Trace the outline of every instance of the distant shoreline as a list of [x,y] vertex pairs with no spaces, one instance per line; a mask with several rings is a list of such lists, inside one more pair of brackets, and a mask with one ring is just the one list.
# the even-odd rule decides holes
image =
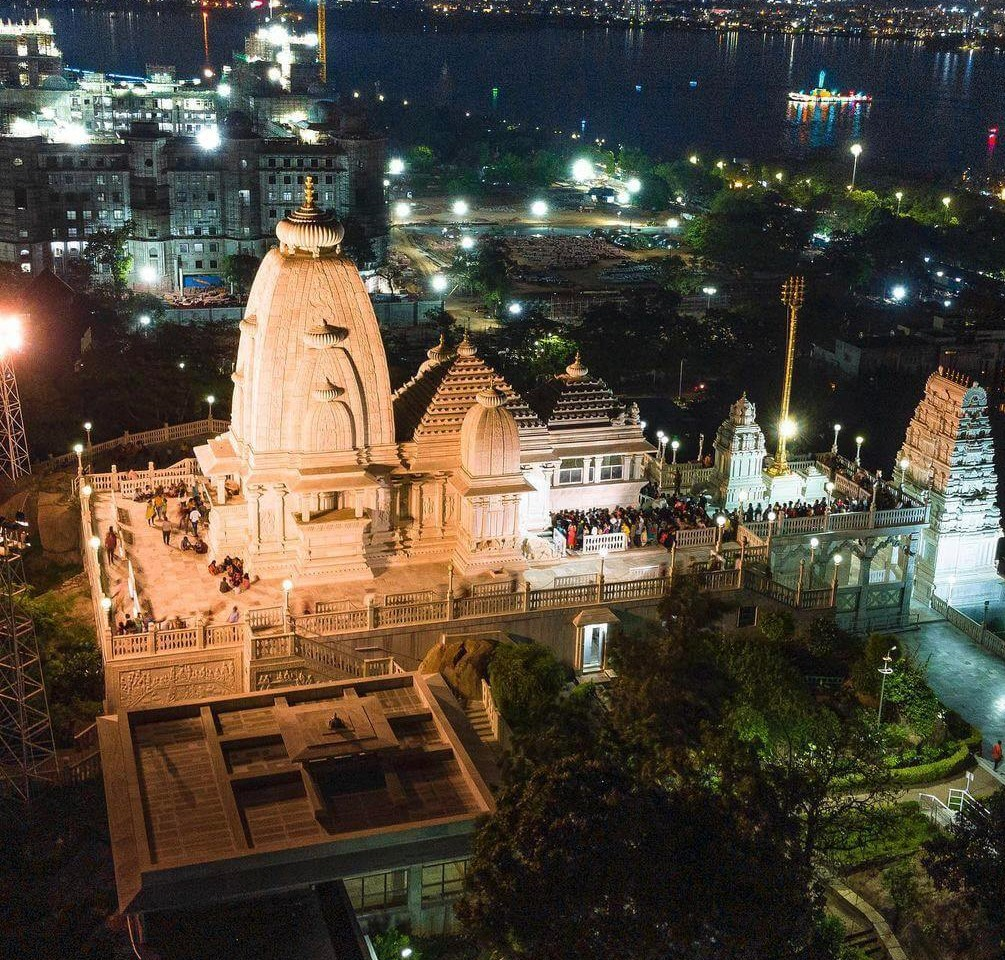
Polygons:
[[[840,29],[795,33],[789,30],[761,26],[756,29],[744,26],[724,31],[708,25],[683,21],[655,20],[642,23],[612,17],[607,19],[583,16],[527,13],[488,15],[460,12],[446,15],[408,5],[398,6],[358,3],[347,5],[332,4],[328,11],[329,20],[352,26],[379,24],[393,31],[433,26],[439,32],[471,32],[472,26],[480,31],[511,30],[519,28],[534,29],[543,26],[582,30],[634,29],[655,32],[770,35],[797,38],[836,38],[896,44],[919,44],[934,50],[960,50],[965,42],[964,37],[920,38],[908,33],[880,36]],[[166,16],[185,15],[198,16],[203,10],[194,4],[165,7],[138,0],[88,0],[86,5],[77,0],[49,0],[44,7],[90,13],[100,11],[118,11]],[[246,7],[221,7],[209,7],[209,15],[220,18],[235,17],[250,18],[251,11]],[[978,49],[994,51],[1005,47],[1005,39],[986,38],[974,45]],[[15,1],[9,5],[12,12],[23,11],[30,18],[39,7],[36,3]],[[309,17],[312,7],[306,3],[295,11]]]

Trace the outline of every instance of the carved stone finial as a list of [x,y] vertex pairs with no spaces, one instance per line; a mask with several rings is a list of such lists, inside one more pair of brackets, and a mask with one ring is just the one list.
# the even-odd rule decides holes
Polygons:
[[465,331],[462,339],[457,349],[458,356],[463,357],[473,357],[477,355],[477,350],[469,338],[467,331]]
[[588,369],[581,361],[580,352],[577,350],[574,361],[566,369],[566,375],[571,380],[579,380],[585,378],[588,373]]

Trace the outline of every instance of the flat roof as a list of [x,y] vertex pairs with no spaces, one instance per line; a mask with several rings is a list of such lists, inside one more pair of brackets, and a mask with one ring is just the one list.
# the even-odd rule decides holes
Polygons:
[[[281,689],[121,712],[97,721],[120,908],[153,910],[246,897],[462,853],[477,818],[493,810],[493,800],[482,771],[491,779],[493,764],[442,677],[411,673]],[[428,840],[437,848],[431,855],[422,852]]]

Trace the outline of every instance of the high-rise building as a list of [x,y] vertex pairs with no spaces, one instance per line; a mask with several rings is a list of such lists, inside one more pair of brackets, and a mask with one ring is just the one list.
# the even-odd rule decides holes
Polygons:
[[61,79],[63,67],[62,54],[56,45],[54,31],[50,20],[38,18],[33,22],[0,21],[0,87],[26,89],[45,87],[52,81]]

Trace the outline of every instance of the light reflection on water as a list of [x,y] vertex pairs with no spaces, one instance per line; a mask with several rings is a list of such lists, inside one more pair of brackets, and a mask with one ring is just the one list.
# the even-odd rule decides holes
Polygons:
[[[738,33],[684,32],[631,28],[580,29],[550,26],[500,25],[485,29],[348,21],[335,9],[329,14],[329,75],[340,89],[372,89],[377,82],[388,95],[420,99],[431,95],[445,63],[451,73],[456,106],[475,111],[490,110],[493,87],[499,88],[497,117],[570,133],[586,118],[586,140],[604,137],[610,147],[628,141],[660,154],[679,154],[696,147],[702,154],[767,159],[785,151],[844,150],[855,138],[864,141],[873,170],[883,163],[926,171],[987,163],[987,128],[1005,123],[1005,54],[934,52],[919,44],[851,38]],[[148,64],[174,63],[182,77],[198,76],[205,64],[203,25],[199,11],[125,12],[60,7],[50,13],[69,66],[137,74]],[[209,12],[206,37],[212,66],[219,69],[259,21],[252,12]],[[848,105],[825,113],[812,108],[795,109],[787,100],[789,90],[813,87],[820,69],[828,71],[828,86],[863,90],[873,95],[872,106]]]

